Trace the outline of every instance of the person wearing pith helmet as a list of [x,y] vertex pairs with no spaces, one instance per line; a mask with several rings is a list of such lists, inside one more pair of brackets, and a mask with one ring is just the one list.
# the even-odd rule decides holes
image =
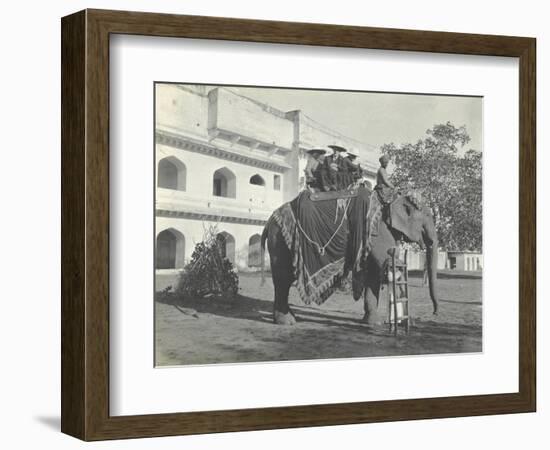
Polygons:
[[336,190],[341,190],[347,187],[347,171],[343,156],[347,151],[345,148],[338,145],[329,145],[328,147],[334,151],[333,161],[335,172],[335,180]]
[[346,153],[344,161],[346,162],[346,166],[348,174],[348,179],[347,181],[349,185],[354,183],[362,177],[362,169],[360,165],[355,161],[358,156],[355,152],[348,150]]
[[323,190],[323,175],[321,172],[322,158],[326,153],[325,149],[315,148],[305,151],[309,156],[304,171],[306,184],[309,188],[311,190],[315,192]]
[[337,182],[338,168],[336,152],[329,146],[326,154],[323,159],[323,166],[322,171],[326,180],[326,182],[323,187],[325,191],[337,191]]

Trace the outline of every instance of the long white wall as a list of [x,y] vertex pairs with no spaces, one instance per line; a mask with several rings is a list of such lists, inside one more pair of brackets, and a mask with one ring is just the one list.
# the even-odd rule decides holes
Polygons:
[[204,240],[205,231],[214,225],[218,233],[227,233],[231,235],[235,241],[234,256],[230,256],[238,270],[256,270],[249,267],[249,241],[252,236],[261,234],[263,230],[263,226],[259,225],[254,225],[220,222],[217,223],[213,222],[181,218],[165,217],[156,217],[156,235],[167,229],[172,229],[177,231],[183,235],[185,240],[185,262],[189,262],[196,244]]
[[[260,215],[259,219],[264,218],[266,213],[274,210],[283,203],[283,191],[285,180],[284,175],[279,172],[269,170],[222,159],[212,156],[164,145],[157,145],[156,158],[156,167],[161,159],[172,156],[176,158],[186,166],[186,186],[185,191],[173,191],[166,189],[157,189],[157,203],[173,203],[174,207],[181,208],[198,202],[203,207],[223,210],[230,215],[232,209],[252,215]],[[225,167],[233,173],[236,179],[236,198],[229,198],[213,196],[213,176],[215,171]],[[250,178],[254,175],[259,175],[265,180],[265,186],[250,185]],[[281,190],[274,190],[274,175],[281,176]]]

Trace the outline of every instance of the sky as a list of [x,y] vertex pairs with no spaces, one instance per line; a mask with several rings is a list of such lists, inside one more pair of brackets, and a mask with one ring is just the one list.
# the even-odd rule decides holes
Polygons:
[[416,141],[424,137],[427,130],[437,124],[449,121],[458,127],[465,125],[471,140],[461,151],[461,153],[472,148],[482,152],[482,98],[478,97],[362,92],[245,87],[228,87],[234,92],[270,105],[283,111],[289,111],[299,109],[312,119],[336,131],[365,143],[377,154],[381,145],[392,142],[397,145]]

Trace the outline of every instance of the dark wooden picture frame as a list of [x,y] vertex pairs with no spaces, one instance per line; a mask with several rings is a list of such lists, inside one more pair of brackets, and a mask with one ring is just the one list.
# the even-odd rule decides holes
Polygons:
[[[111,439],[345,424],[510,413],[536,411],[536,127],[535,109],[536,39],[530,38],[343,26],[98,10],[86,10],[62,18],[62,347],[62,431],[85,440]],[[515,57],[519,58],[519,145],[520,177],[519,196],[519,392],[499,394],[265,408],[130,416],[109,416],[109,38],[110,34],[120,34],[225,40],[460,54]]]

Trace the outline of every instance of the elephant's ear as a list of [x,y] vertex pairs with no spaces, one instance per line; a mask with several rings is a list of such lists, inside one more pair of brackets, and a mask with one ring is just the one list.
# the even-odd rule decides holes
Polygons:
[[390,227],[403,234],[408,241],[415,242],[420,242],[422,235],[422,226],[423,222],[422,217],[422,212],[418,209],[417,205],[408,200],[407,196],[402,196],[392,203],[390,209]]
[[421,193],[419,191],[415,190],[409,190],[405,195],[406,200],[410,203],[420,211],[424,210],[425,204],[425,203]]

